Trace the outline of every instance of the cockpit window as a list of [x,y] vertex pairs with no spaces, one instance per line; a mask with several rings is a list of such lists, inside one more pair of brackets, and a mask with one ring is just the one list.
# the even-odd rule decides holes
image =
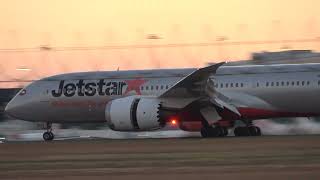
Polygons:
[[24,89],[22,89],[19,93],[20,96],[24,95],[28,92]]

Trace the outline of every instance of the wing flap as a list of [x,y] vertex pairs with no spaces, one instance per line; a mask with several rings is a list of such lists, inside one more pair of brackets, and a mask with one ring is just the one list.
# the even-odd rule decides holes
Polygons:
[[241,116],[240,112],[239,112],[235,106],[230,103],[230,99],[222,94],[216,91],[216,89],[214,87],[214,82],[210,79],[207,83],[206,90],[205,88],[206,93],[210,98],[210,102],[214,105],[219,107],[223,109],[225,108],[238,115]]

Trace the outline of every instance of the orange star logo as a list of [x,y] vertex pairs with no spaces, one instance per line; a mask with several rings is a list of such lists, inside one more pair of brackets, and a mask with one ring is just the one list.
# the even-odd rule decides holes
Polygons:
[[135,79],[133,80],[127,80],[125,81],[127,85],[127,86],[126,90],[124,94],[126,94],[130,92],[131,91],[135,91],[137,95],[141,95],[141,91],[140,86],[144,84],[146,81],[147,80],[139,79]]

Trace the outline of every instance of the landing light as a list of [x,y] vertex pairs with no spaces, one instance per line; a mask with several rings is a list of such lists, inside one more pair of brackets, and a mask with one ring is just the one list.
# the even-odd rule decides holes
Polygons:
[[176,125],[177,124],[177,120],[176,119],[172,119],[171,121],[171,125]]

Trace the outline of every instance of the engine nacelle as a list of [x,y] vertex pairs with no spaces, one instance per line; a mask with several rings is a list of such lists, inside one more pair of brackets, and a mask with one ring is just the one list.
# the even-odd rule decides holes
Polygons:
[[160,114],[161,102],[157,98],[134,96],[128,96],[130,97],[121,98],[110,101],[107,105],[105,111],[105,117],[108,124],[111,129],[119,131],[145,131],[158,129],[163,127],[165,124],[164,120],[161,119]]

